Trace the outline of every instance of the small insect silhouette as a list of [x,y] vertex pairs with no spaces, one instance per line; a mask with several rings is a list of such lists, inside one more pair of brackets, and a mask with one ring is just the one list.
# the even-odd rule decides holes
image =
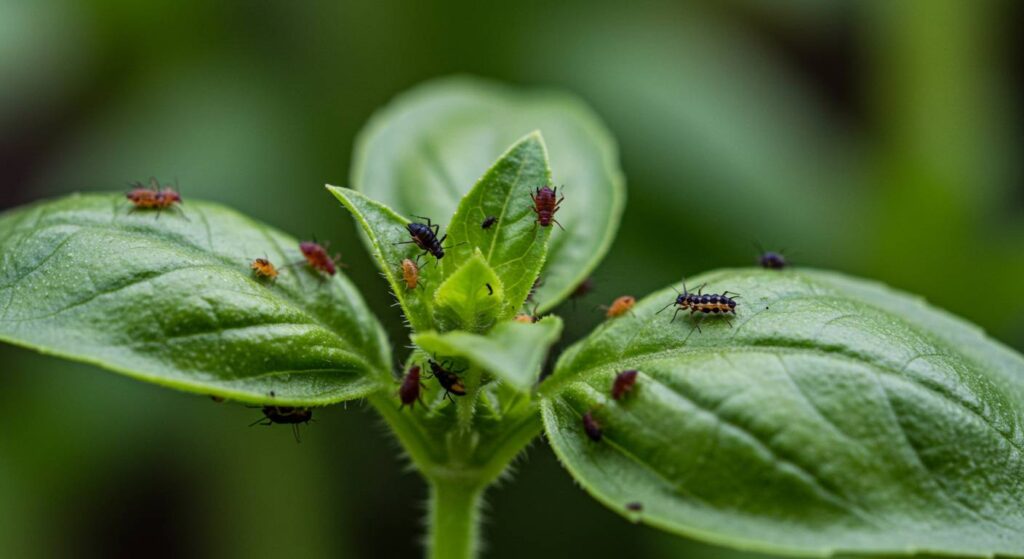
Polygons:
[[278,277],[279,273],[276,267],[266,258],[256,258],[251,262],[250,267],[257,279],[273,281]]
[[401,407],[409,406],[414,408],[414,404],[418,401],[423,404],[421,396],[422,383],[421,378],[421,367],[417,365],[412,365],[403,379],[398,391],[398,393],[401,403]]
[[632,512],[642,512],[643,508],[642,503],[638,502],[631,502],[626,504],[626,509]]
[[416,262],[407,258],[402,260],[401,264],[403,281],[405,281],[406,285],[409,290],[415,289],[419,285],[420,271]]
[[448,397],[452,402],[451,394],[462,396],[466,395],[466,390],[462,380],[457,374],[465,370],[454,371],[450,365],[450,361],[446,361],[438,362],[431,359],[427,361],[433,377],[437,378],[440,385],[445,389],[445,393],[444,397]]
[[615,318],[623,315],[632,310],[636,303],[634,296],[625,295],[617,298],[613,301],[611,305],[606,307],[602,306],[601,308],[606,309],[606,318]]
[[133,188],[125,195],[133,206],[132,211],[143,210],[156,210],[158,219],[161,211],[173,208],[181,209],[177,206],[183,202],[179,193],[168,185],[163,188],[155,177],[151,177],[148,187],[137,181],[129,184]]
[[314,241],[304,241],[299,244],[300,251],[309,267],[313,269],[331,276],[335,275],[337,271],[336,267],[341,255],[336,255],[332,256],[328,254],[326,247]]
[[560,229],[564,229],[554,216],[560,208],[560,205],[564,199],[564,195],[559,197],[556,186],[554,189],[546,185],[537,189],[531,195],[534,204],[532,209],[536,215],[536,223],[543,227],[548,227],[553,223],[559,226]]
[[593,416],[591,411],[587,411],[582,417],[583,428],[587,436],[594,442],[600,442],[603,437],[602,425]]
[[[731,313],[735,315],[736,302],[734,299],[739,295],[734,293],[730,296],[728,291],[718,294],[702,294],[703,285],[699,287],[697,294],[688,292],[684,280],[682,293],[676,290],[677,296],[674,301],[662,308],[658,314],[675,304],[676,310],[670,323],[674,321],[681,310],[689,310],[691,316],[699,312],[703,315],[711,314],[725,316]],[[694,326],[701,332],[699,324],[695,321]],[[731,327],[731,322],[726,321]]]
[[788,262],[784,254],[785,251],[775,251],[765,250],[760,244],[756,243],[755,244],[760,253],[758,260],[759,265],[763,268],[767,269],[780,270],[785,268],[788,266]]
[[487,216],[481,224],[481,228],[486,230],[491,228],[499,219],[495,216]]
[[619,400],[632,390],[637,382],[638,370],[626,370],[617,374],[613,382],[611,390],[611,397],[615,400]]
[[260,425],[269,426],[275,424],[288,424],[292,425],[293,434],[297,442],[301,442],[299,430],[299,424],[306,424],[312,421],[312,411],[310,408],[298,407],[274,406],[268,405],[261,408],[264,417],[249,425],[251,426]]

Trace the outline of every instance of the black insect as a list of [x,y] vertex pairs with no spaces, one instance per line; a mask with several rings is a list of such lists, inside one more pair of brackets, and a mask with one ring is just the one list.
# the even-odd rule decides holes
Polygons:
[[486,230],[493,226],[499,219],[495,216],[487,216],[481,224],[481,228]]
[[626,504],[627,511],[636,512],[642,512],[643,508],[642,503],[638,502],[631,502]]
[[442,259],[445,254],[443,244],[448,235],[446,234],[438,239],[439,225],[433,224],[429,218],[418,216],[413,216],[420,219],[424,219],[427,223],[411,222],[405,225],[412,240],[398,243],[396,244],[415,244],[427,254],[431,254],[438,260]]
[[312,412],[311,408],[299,407],[273,406],[268,405],[260,408],[265,417],[250,424],[250,427],[258,424],[269,426],[275,424],[291,424],[296,442],[301,442],[299,430],[299,424],[309,423],[312,419]]
[[599,442],[602,440],[603,434],[600,423],[594,418],[591,411],[587,411],[582,417],[582,421],[585,433],[593,442]]
[[417,365],[412,365],[404,378],[399,388],[398,393],[401,403],[401,407],[409,406],[414,408],[414,404],[418,401],[423,404],[421,396],[422,383],[421,380],[421,367]]
[[466,391],[465,386],[462,380],[458,375],[462,370],[456,371],[450,368],[450,361],[437,362],[431,359],[428,362],[432,374],[446,391],[444,396],[453,401],[451,394],[458,396],[462,396],[466,395]]
[[[731,314],[735,315],[736,301],[733,299],[738,298],[738,294],[729,295],[728,291],[718,294],[702,294],[703,284],[696,294],[689,292],[683,282],[683,292],[677,292],[676,299],[657,312],[659,313],[674,305],[677,307],[670,322],[674,322],[679,312],[683,310],[689,310],[692,315],[700,312],[704,314],[718,314],[723,315]],[[694,322],[695,327],[700,331],[699,323]],[[727,322],[731,327],[731,322]]]
[[758,260],[759,264],[762,268],[769,269],[780,270],[786,268],[788,264],[783,251],[774,251],[766,250],[760,245],[755,243],[760,253]]
[[485,285],[488,291],[488,296],[493,295],[494,291],[493,292],[493,288],[490,283],[486,283]]

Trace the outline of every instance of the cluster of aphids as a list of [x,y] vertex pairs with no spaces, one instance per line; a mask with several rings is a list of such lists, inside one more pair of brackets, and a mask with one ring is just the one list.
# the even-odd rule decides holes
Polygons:
[[455,369],[451,361],[447,360],[439,362],[429,358],[427,362],[430,369],[430,376],[423,375],[420,365],[412,365],[407,372],[402,380],[398,390],[398,394],[402,407],[408,406],[413,407],[418,400],[423,406],[422,393],[423,386],[422,379],[434,378],[445,391],[444,396],[453,401],[452,395],[459,396],[464,396],[467,392],[460,375],[466,369]]

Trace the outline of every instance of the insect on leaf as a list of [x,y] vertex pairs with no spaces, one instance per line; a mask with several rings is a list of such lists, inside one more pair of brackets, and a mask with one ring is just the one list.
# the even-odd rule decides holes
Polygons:
[[[634,318],[610,320],[562,356],[553,375],[540,386],[547,438],[565,466],[589,493],[620,514],[636,519],[627,503],[642,503],[641,522],[719,544],[774,553],[823,555],[834,553],[901,554],[923,552],[980,556],[1024,554],[1024,359],[965,322],[883,286],[828,273],[808,271],[729,270],[690,279],[691,288],[706,282],[705,293],[728,290],[742,293],[732,329],[722,315],[681,315],[671,324],[671,312],[655,313],[676,297],[674,289],[665,289],[636,304]],[[626,369],[639,370],[635,387],[619,401],[608,393],[616,373]],[[602,428],[602,442],[596,443],[584,433],[581,417],[589,411]]]

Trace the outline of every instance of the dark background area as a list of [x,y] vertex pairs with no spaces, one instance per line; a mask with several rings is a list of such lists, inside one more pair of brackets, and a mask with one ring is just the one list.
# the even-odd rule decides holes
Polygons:
[[[721,2],[421,2],[390,0],[371,2],[0,0],[0,209],[75,191],[118,191],[152,175],[179,183],[184,196],[220,201],[295,235],[330,239],[343,253],[350,274],[399,345],[406,343],[400,320],[347,215],[321,185],[347,183],[354,136],[373,111],[403,90],[431,77],[465,72],[527,87],[554,87],[572,91],[591,104],[617,137],[630,192],[619,238],[595,276],[597,291],[580,304],[559,309],[568,326],[563,344],[579,339],[602,318],[596,306],[626,292],[639,296],[686,276],[716,267],[752,265],[755,243],[788,250],[793,262],[879,279],[962,315],[1017,349],[1024,349],[1024,197],[1022,161],[1020,5],[1009,2],[916,1],[876,2],[730,0]],[[0,555],[8,557],[253,557],[401,557],[418,555],[426,493],[380,422],[360,403],[323,409],[297,446],[288,428],[247,428],[259,413],[4,346],[0,360]],[[540,439],[518,464],[515,478],[489,493],[485,531],[488,557],[710,557],[739,555],[631,524],[594,503],[563,471]]]

